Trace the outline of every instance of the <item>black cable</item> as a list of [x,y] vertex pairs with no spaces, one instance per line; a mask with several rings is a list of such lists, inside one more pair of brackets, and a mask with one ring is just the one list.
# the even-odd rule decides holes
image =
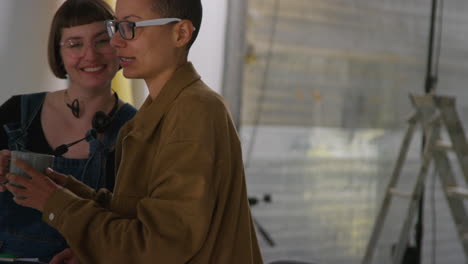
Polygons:
[[[437,217],[436,200],[435,193],[436,177],[439,173],[436,166],[434,164],[434,171],[432,176],[431,191],[431,216],[432,226],[431,230],[432,234],[432,243],[431,241],[432,250],[431,252],[432,264],[436,264],[437,253],[436,255],[437,241]],[[433,85],[438,82],[440,60],[442,45],[443,20],[444,6],[444,0],[439,0],[438,4],[438,19],[437,40],[436,49],[434,59],[434,68],[433,77],[435,82]],[[432,87],[434,93],[435,91],[435,87]]]
[[[436,89],[436,85],[438,81],[439,68],[440,64],[440,57],[442,46],[443,20],[444,0],[433,0],[432,3],[431,17],[431,21],[429,35],[428,56],[425,89],[425,93],[434,93]],[[435,34],[437,34],[437,39],[435,39]]]
[[435,24],[437,17],[436,13],[437,15],[438,0],[432,0],[431,9],[430,23],[428,43],[427,58],[426,78],[425,81],[425,91],[427,94],[431,93],[434,88],[434,84],[435,80],[432,69],[433,65],[434,42]]
[[265,69],[263,73],[259,96],[257,100],[258,109],[255,115],[254,121],[249,144],[248,149],[246,153],[245,163],[244,165],[245,169],[249,168],[252,157],[253,148],[257,137],[257,132],[260,121],[260,118],[263,111],[268,76],[270,72],[273,50],[274,41],[276,37],[278,20],[279,14],[279,4],[280,0],[275,0],[274,3],[272,17],[272,28],[269,43],[268,49],[265,61],[266,61]]
[[438,33],[437,40],[436,49],[434,59],[435,57],[433,77],[434,76],[436,80],[435,80],[437,83],[437,80],[439,72],[440,57],[442,44],[443,21],[444,4],[444,0],[439,0],[438,11],[438,28],[437,35]]
[[[440,58],[442,43],[443,9],[443,0],[432,0],[428,44],[426,76],[424,90],[426,94],[435,93],[435,86],[438,80]],[[416,236],[415,236],[418,259],[419,264],[421,261],[421,257],[423,238],[423,234],[424,198],[424,192],[423,190],[419,203],[418,217],[416,225]],[[438,18],[437,39],[435,54],[434,53],[434,37],[436,29],[436,21]],[[426,144],[426,136],[423,132],[422,138],[421,153],[424,149]]]

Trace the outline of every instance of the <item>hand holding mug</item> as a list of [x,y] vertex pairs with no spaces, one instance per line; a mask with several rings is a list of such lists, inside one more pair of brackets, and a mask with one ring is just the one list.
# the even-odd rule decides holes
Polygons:
[[14,164],[24,172],[28,177],[21,176],[17,174],[11,173],[7,174],[8,183],[6,187],[14,196],[14,200],[17,204],[36,209],[42,212],[46,203],[55,192],[62,187],[56,183],[46,175],[37,170],[21,159],[16,158],[12,158],[12,164]]
[[5,187],[15,196],[14,200],[17,204],[33,208],[42,211],[47,201],[50,197],[60,186],[53,181],[59,181],[61,180],[52,179],[44,173],[49,175],[53,174],[55,178],[61,179],[58,174],[48,169],[53,166],[54,156],[50,155],[37,153],[16,151],[12,151],[11,154],[10,168],[7,177],[8,183]]
[[4,192],[7,190],[5,186],[8,181],[6,178],[6,174],[8,173],[9,169],[9,168],[11,153],[10,151],[5,149],[6,150],[0,150],[0,192]]

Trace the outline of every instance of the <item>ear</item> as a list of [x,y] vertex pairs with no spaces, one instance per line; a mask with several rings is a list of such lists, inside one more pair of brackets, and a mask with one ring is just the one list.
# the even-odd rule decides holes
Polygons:
[[182,20],[174,26],[173,31],[174,40],[176,47],[181,48],[185,46],[189,43],[192,38],[193,30],[194,32],[194,27],[191,21],[187,20]]

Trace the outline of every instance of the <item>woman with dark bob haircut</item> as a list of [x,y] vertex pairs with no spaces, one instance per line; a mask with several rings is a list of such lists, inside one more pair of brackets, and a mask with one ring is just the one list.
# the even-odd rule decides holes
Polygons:
[[[56,12],[51,25],[48,46],[48,57],[50,68],[56,77],[69,80],[66,88],[55,92],[45,92],[13,96],[0,107],[0,253],[25,258],[37,258],[47,263],[57,254],[69,247],[63,237],[54,229],[41,220],[42,214],[36,210],[19,206],[14,201],[15,197],[5,188],[10,156],[12,150],[51,154],[56,155],[52,170],[70,175],[95,189],[104,187],[112,190],[114,183],[114,146],[119,129],[136,114],[136,109],[120,100],[117,95],[111,88],[111,82],[119,67],[119,62],[115,50],[110,44],[104,21],[115,18],[112,9],[102,0],[66,0]],[[74,144],[69,144],[83,138],[87,139]]]

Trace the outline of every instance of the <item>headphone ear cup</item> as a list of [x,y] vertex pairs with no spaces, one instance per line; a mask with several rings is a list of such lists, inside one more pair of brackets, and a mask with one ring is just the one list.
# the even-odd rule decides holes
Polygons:
[[101,111],[98,111],[94,116],[92,122],[92,127],[99,133],[103,133],[108,126],[109,126],[111,119],[108,115]]

